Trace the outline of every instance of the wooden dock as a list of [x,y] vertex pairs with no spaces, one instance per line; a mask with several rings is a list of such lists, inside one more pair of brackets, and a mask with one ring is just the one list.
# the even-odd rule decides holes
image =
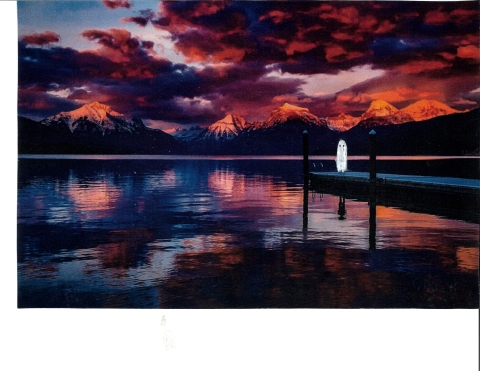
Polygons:
[[340,200],[350,198],[368,201],[374,216],[376,204],[391,207],[395,207],[415,212],[432,213],[439,216],[459,219],[471,222],[480,223],[480,180],[457,178],[407,175],[383,174],[376,172],[376,132],[372,129],[369,133],[369,172],[309,172],[309,154],[308,131],[303,131],[303,165],[304,187],[304,215],[308,215],[308,191],[327,193],[340,196]]
[[351,198],[369,201],[373,186],[376,203],[380,205],[396,207],[416,212],[425,212],[447,217],[465,220],[476,223],[480,222],[480,180],[456,178],[385,174],[378,173],[372,182],[369,173],[355,172],[340,173],[336,172],[314,172],[309,174],[310,189],[319,192],[345,196]]
[[[472,194],[476,196],[480,196],[480,180],[459,178],[420,176],[406,175],[384,174],[378,173],[375,180],[376,186],[384,186],[416,189],[414,190],[422,189],[440,192],[468,194]],[[370,183],[369,174],[365,172],[347,172],[343,173],[333,172],[315,172],[310,174],[310,178],[313,183],[319,184],[329,182],[349,184],[363,184],[368,186]]]

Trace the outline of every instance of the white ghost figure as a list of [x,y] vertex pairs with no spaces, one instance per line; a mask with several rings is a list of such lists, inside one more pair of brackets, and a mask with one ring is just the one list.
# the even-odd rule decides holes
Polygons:
[[345,141],[344,140],[340,140],[337,147],[336,167],[338,172],[345,172],[347,169],[347,146]]

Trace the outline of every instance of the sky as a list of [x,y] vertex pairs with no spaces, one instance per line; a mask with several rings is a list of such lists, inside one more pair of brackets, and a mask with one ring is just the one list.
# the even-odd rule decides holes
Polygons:
[[176,127],[207,126],[229,114],[240,115],[250,121],[267,119],[271,111],[287,103],[307,108],[318,117],[331,117],[343,113],[360,116],[374,99],[383,99],[400,109],[420,99],[435,99],[461,111],[480,106],[479,51],[479,10],[478,1],[440,2],[285,1],[235,1],[223,2],[111,0],[95,1],[18,1],[18,55],[19,59],[18,114],[38,120],[96,101],[106,104],[119,112],[139,117],[150,127],[171,130]]

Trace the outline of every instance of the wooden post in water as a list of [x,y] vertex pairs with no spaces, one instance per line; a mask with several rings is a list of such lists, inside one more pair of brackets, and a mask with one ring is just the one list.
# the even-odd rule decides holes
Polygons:
[[308,178],[309,176],[309,146],[308,133],[306,129],[303,133],[303,172],[304,178]]
[[372,181],[374,182],[376,178],[376,132],[372,129],[369,133],[369,138],[370,144],[369,148],[370,152],[369,162],[370,168],[370,179],[371,183]]
[[369,250],[376,250],[376,133],[373,129],[369,132],[370,150],[370,154],[369,163],[370,167],[369,204],[370,211],[369,216]]

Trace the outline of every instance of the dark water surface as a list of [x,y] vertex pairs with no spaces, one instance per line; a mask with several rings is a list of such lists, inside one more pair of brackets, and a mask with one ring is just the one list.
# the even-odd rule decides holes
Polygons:
[[[370,212],[367,202],[346,198],[345,203],[336,195],[308,193],[308,213],[304,215],[302,165],[301,160],[217,159],[112,159],[104,156],[90,159],[20,159],[18,190],[18,307],[93,308],[278,308],[477,308],[479,302],[478,269],[479,224],[382,206],[376,207],[375,250],[369,250]],[[379,163],[379,171],[401,173],[432,172],[427,175],[477,177],[479,159],[429,160],[421,161],[384,161]],[[333,159],[315,159],[316,167],[322,164],[325,170],[334,170]],[[358,171],[368,167],[367,161],[349,161],[349,169]]]

